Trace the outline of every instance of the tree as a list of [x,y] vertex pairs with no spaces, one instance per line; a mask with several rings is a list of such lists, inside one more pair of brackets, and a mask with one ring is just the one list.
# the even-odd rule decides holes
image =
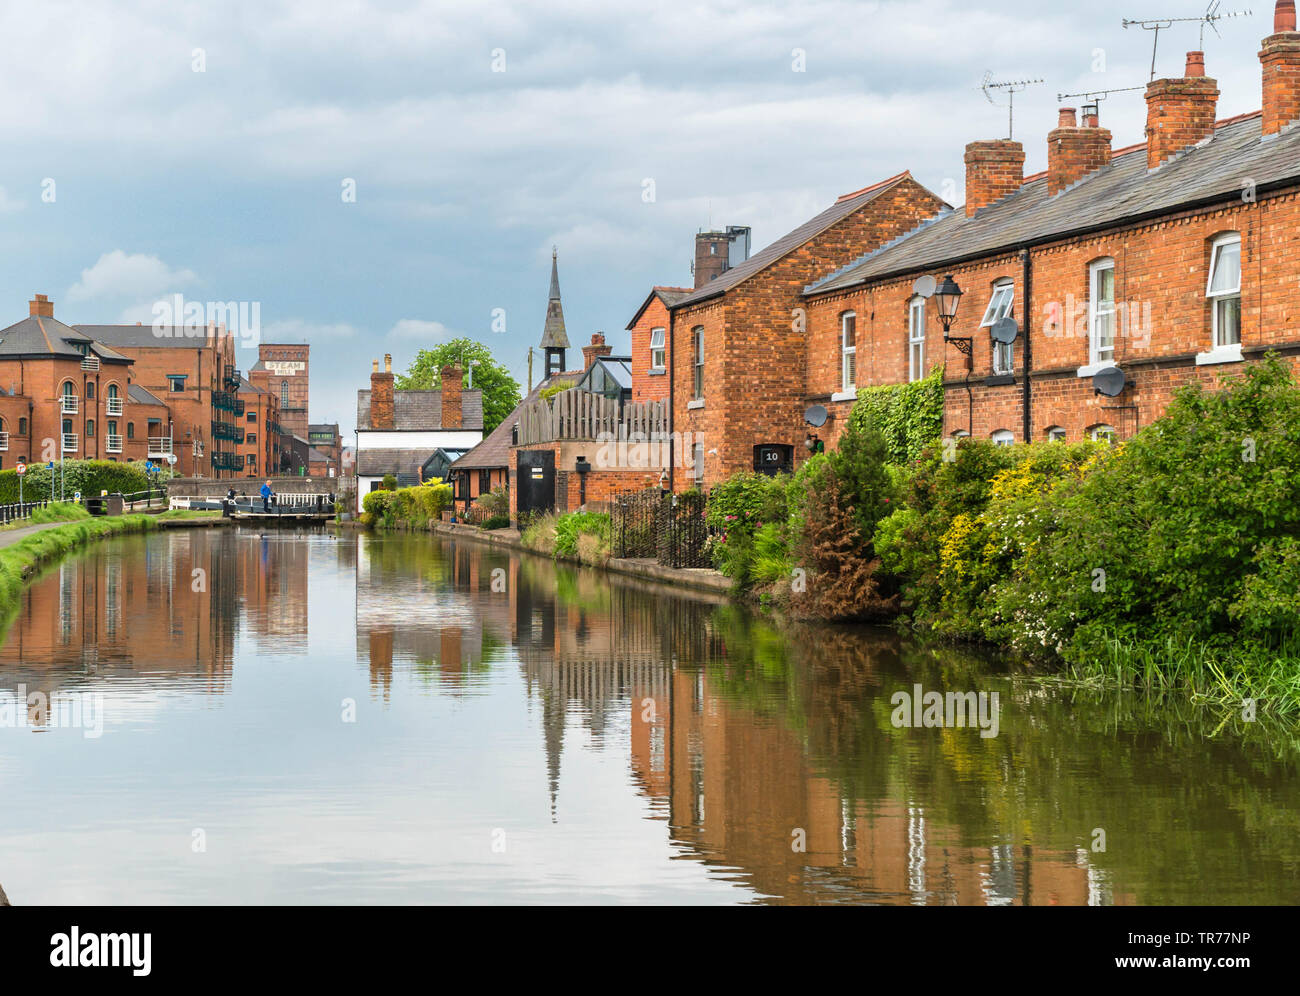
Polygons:
[[396,388],[402,390],[440,389],[441,385],[441,371],[444,366],[458,364],[464,369],[473,361],[472,388],[482,392],[483,406],[483,430],[485,435],[497,427],[521,401],[520,386],[503,366],[495,360],[487,346],[467,338],[457,338],[428,349],[420,350],[410,365],[406,374],[395,377]]

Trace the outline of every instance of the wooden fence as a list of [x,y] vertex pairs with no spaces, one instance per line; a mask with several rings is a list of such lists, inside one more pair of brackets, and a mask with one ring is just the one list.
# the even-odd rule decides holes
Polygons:
[[522,410],[518,424],[518,441],[522,446],[564,440],[593,440],[604,438],[612,440],[664,438],[668,431],[667,403],[660,401],[622,404],[621,409],[619,402],[587,391],[569,389],[548,399],[540,399]]

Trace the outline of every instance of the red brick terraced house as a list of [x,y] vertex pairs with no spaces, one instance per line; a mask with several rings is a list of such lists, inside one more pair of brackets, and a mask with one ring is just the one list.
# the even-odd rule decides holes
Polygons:
[[[749,258],[726,269],[686,295],[666,303],[670,316],[667,356],[672,431],[683,452],[673,454],[672,485],[675,490],[710,484],[742,470],[791,471],[804,456],[805,420],[810,382],[829,382],[829,375],[818,368],[824,363],[838,367],[839,360],[810,349],[803,292],[807,286],[871,249],[897,238],[947,206],[906,172],[837,199],[835,204]],[[639,369],[645,352],[633,351]],[[644,320],[645,307],[634,324]]]
[[[834,374],[843,362],[845,328],[853,328],[855,387],[905,382],[945,363],[944,433],[997,441],[1126,437],[1162,414],[1178,386],[1197,381],[1213,385],[1220,376],[1273,349],[1297,365],[1300,349],[1295,290],[1300,244],[1300,44],[1292,0],[1280,0],[1275,16],[1275,33],[1263,41],[1263,111],[1216,122],[1217,84],[1205,75],[1202,53],[1189,53],[1184,78],[1153,80],[1147,88],[1147,142],[1112,151],[1110,133],[1099,125],[1096,105],[1085,106],[1081,125],[1067,107],[1048,136],[1048,170],[1023,178],[1023,148],[1014,141],[973,142],[966,150],[966,209],[938,212],[907,234],[809,286],[803,297],[809,317],[808,401],[849,386]],[[964,292],[949,343],[918,278],[951,276]],[[1015,322],[1018,334],[1010,344],[994,342],[991,328],[1005,317]]]
[[670,307],[692,293],[693,288],[655,286],[626,327],[631,334],[633,378],[633,400],[638,402],[668,400],[668,386],[669,343],[667,333],[670,326]]

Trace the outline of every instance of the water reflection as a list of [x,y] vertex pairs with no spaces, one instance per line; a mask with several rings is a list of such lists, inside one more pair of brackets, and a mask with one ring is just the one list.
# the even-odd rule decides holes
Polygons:
[[[967,653],[924,651],[883,630],[810,626],[780,628],[720,599],[697,598],[482,546],[411,536],[200,530],[113,541],[67,561],[31,587],[0,651],[0,689],[132,689],[123,701],[173,696],[177,709],[110,715],[104,749],[64,743],[62,754],[0,729],[0,786],[23,793],[14,764],[44,765],[77,793],[122,789],[127,813],[94,810],[74,845],[106,844],[121,824],[166,843],[147,856],[120,845],[140,901],[230,901],[241,881],[269,873],[277,887],[252,901],[636,901],[999,905],[1290,902],[1300,897],[1294,745],[1256,728],[1236,728],[1187,705],[1054,688]],[[937,690],[998,691],[1004,708],[996,738],[968,729],[896,729],[890,695],[919,683]],[[214,809],[225,822],[232,856],[197,866],[171,836]],[[139,742],[158,785],[146,787],[117,765],[82,773],[67,762]],[[3,852],[46,863],[59,855],[23,823],[0,834]],[[229,699],[234,708],[197,726],[192,708]],[[338,702],[360,701],[356,723],[338,720]],[[73,868],[62,888],[81,885]],[[23,893],[42,890],[29,875]]]

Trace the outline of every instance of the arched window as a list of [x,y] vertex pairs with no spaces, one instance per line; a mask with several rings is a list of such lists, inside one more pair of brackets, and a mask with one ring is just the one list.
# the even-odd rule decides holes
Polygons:
[[1048,441],[1065,441],[1066,437],[1066,432],[1065,428],[1057,425],[1049,426],[1045,431],[1045,436]]
[[280,404],[283,409],[288,406],[289,393],[287,380],[282,380],[280,387]]
[[991,435],[991,439],[994,445],[999,446],[1010,446],[1014,444],[1015,440],[1014,434],[1012,431],[1004,429],[995,430]]

